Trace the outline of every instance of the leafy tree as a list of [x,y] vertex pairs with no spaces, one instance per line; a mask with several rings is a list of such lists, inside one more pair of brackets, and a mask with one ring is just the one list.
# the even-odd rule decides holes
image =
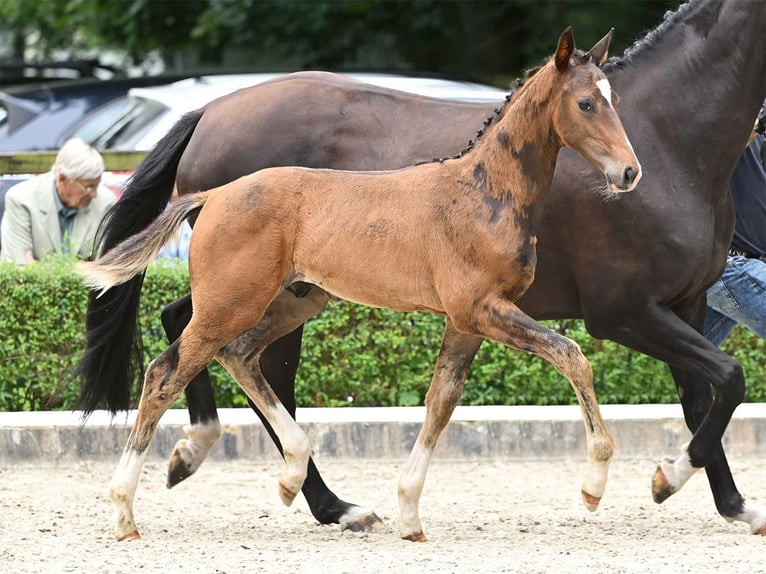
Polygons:
[[222,65],[227,51],[235,50],[262,68],[383,68],[439,72],[504,84],[549,53],[557,35],[568,24],[574,25],[579,44],[589,46],[613,26],[618,31],[612,53],[617,54],[648,29],[657,25],[665,11],[677,7],[679,0],[639,0],[616,2],[609,0],[477,0],[473,1],[413,0],[59,0],[50,3],[37,0],[8,0],[0,3],[0,19],[10,31],[14,54],[22,56],[25,37],[35,38],[35,47],[41,57],[48,57],[58,49],[67,50],[77,56],[92,50],[123,50],[134,65],[143,61],[149,53],[160,52],[168,68],[179,67],[178,54],[193,54],[201,65]]

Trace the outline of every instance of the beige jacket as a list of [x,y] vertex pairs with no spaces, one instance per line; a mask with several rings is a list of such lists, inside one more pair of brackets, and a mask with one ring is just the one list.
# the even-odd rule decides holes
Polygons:
[[[0,261],[13,261],[19,264],[26,263],[25,253],[32,251],[34,258],[39,260],[52,253],[61,251],[61,236],[57,205],[53,195],[54,174],[50,172],[20,183],[8,190],[5,200],[5,210],[0,227]],[[115,203],[114,193],[101,187],[98,193],[87,208],[79,209],[74,218],[71,241],[71,251],[84,259],[89,259],[92,253],[93,243],[98,226],[109,207]]]

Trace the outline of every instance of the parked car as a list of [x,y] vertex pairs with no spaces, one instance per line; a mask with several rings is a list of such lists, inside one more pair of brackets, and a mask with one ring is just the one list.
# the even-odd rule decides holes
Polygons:
[[115,100],[123,98],[131,88],[160,85],[190,77],[189,73],[147,77],[123,78],[104,80],[95,79],[46,81],[41,83],[6,88],[0,91],[0,152],[56,150],[71,136],[73,131],[85,117]]
[[15,58],[0,58],[0,87],[4,88],[17,85],[38,83],[42,81],[51,82],[62,80],[88,78],[105,79],[110,78],[117,74],[117,70],[114,66],[103,64],[98,58],[90,59],[58,60],[29,62]]
[[[186,113],[201,107],[214,99],[243,88],[255,85],[283,75],[271,73],[205,76],[186,79],[163,86],[130,89],[125,97],[119,98],[83,120],[73,133],[98,149],[125,150],[148,150]],[[351,73],[347,75],[362,81],[385,87],[438,98],[468,101],[502,101],[507,92],[498,88],[481,84],[430,77],[369,73]]]

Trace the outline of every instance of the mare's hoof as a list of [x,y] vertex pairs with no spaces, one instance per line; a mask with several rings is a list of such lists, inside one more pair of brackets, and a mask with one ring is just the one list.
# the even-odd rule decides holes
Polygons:
[[387,532],[389,529],[381,519],[373,512],[341,525],[341,530],[348,530],[354,532],[363,532],[376,533]]
[[419,532],[405,536],[402,536],[402,539],[414,542],[427,542],[427,538],[426,537],[422,531]]
[[190,467],[177,452],[174,452],[170,460],[168,469],[166,486],[169,489],[188,478],[194,474]]
[[141,537],[137,530],[135,530],[127,534],[120,536],[119,535],[115,536],[115,537],[118,542],[129,540],[137,540],[141,538]]
[[592,495],[583,490],[581,490],[582,499],[587,509],[591,512],[597,511],[601,498]]
[[652,478],[652,494],[654,502],[658,504],[662,503],[673,494],[677,491],[669,482],[665,474],[660,465],[659,464]]
[[757,530],[753,532],[754,535],[765,536],[766,536],[766,525],[764,525]]

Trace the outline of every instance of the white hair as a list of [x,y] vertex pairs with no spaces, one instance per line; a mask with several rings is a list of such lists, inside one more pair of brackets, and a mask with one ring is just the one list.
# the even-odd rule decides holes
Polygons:
[[55,162],[52,168],[53,175],[63,174],[66,178],[71,180],[84,179],[96,179],[100,178],[105,168],[104,161],[99,152],[79,138],[74,138],[65,142],[57,154]]

